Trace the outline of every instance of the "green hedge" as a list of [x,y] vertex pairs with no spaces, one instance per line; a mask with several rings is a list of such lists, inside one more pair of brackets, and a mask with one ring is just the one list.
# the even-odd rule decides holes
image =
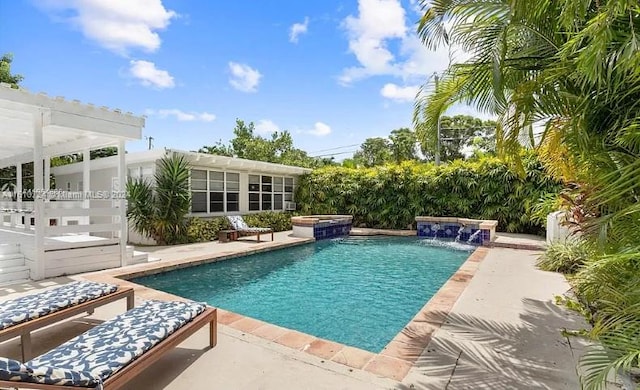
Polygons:
[[519,175],[498,159],[484,159],[476,162],[458,161],[437,167],[433,164],[419,163],[408,163],[363,169],[336,167],[321,168],[301,177],[297,189],[296,198],[301,214],[353,214],[355,226],[379,228],[406,229],[409,225],[414,226],[414,216],[450,216],[499,220],[498,229],[502,231],[540,234],[543,230],[539,220],[532,220],[532,209],[539,200],[550,193],[556,193],[561,189],[561,185],[546,175],[537,159],[529,156],[523,160],[525,175]]
[[[203,218],[193,217],[188,220],[188,229],[187,227],[188,241],[191,243],[217,240],[219,231],[231,228],[230,227],[226,218],[222,217]],[[275,232],[291,230],[291,214],[284,212],[262,212],[260,213],[244,215],[243,218],[248,225],[254,227],[271,227]]]

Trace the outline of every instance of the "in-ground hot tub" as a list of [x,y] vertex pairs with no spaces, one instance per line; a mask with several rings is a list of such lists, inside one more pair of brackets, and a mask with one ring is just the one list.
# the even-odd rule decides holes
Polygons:
[[317,240],[339,237],[348,235],[352,227],[352,221],[353,217],[350,215],[312,215],[308,216],[297,216],[291,218],[293,229],[293,237],[315,238]]
[[452,217],[443,217],[417,216],[415,219],[417,223],[417,235],[421,237],[427,237],[443,239],[452,239],[463,242],[485,246],[490,246],[495,239],[495,233],[498,221],[494,220],[481,220]]

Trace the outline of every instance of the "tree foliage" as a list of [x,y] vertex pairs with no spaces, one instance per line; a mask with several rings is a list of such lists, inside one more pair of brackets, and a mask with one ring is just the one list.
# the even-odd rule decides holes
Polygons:
[[[441,141],[440,154],[441,161],[452,161],[456,159],[464,159],[482,152],[490,154],[495,151],[495,134],[496,122],[488,120],[484,121],[478,118],[466,115],[458,115],[450,117],[448,116],[443,116],[440,121],[440,137]],[[426,156],[428,160],[432,160],[435,154],[434,141],[430,141],[421,143],[422,153]]]
[[[640,179],[640,28],[640,3],[636,0],[433,0],[424,3],[425,13],[419,24],[418,33],[429,48],[451,43],[461,47],[471,55],[468,60],[451,66],[444,74],[436,92],[417,100],[414,121],[426,139],[432,139],[440,116],[454,102],[464,102],[497,116],[496,143],[498,154],[518,165],[522,163],[517,152],[523,143],[537,147],[548,172],[573,183],[563,199],[583,237],[594,249],[574,278],[575,287],[580,299],[593,313],[594,325],[591,335],[600,341],[602,346],[591,348],[582,360],[583,384],[587,389],[602,389],[610,373],[628,374],[640,370],[640,284],[637,276],[640,269]],[[544,129],[541,138],[534,135],[535,128]]]
[[353,160],[359,165],[366,167],[371,167],[386,164],[392,161],[392,154],[391,143],[388,139],[380,137],[367,138],[361,145],[359,150],[354,153]]
[[12,85],[12,87],[17,88],[22,80],[23,80],[23,76],[18,74],[11,74],[11,65],[13,60],[13,56],[9,53],[5,53],[0,59],[0,82],[5,83]]
[[265,138],[259,135],[255,134],[255,128],[253,122],[245,123],[243,120],[237,119],[235,127],[233,131],[234,137],[226,146],[221,140],[210,146],[204,146],[197,151],[201,153],[206,153],[282,164],[289,165],[307,167],[316,167],[334,163],[332,159],[320,159],[311,157],[304,151],[294,147],[292,135],[287,131],[277,131],[272,133],[269,138]]

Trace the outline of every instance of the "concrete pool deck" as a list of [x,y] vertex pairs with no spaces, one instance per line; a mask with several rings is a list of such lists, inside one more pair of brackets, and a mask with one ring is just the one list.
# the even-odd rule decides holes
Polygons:
[[[332,344],[317,343],[318,355],[305,352],[295,346],[309,343],[302,333],[287,342],[275,342],[251,333],[262,328],[265,334],[279,328],[267,324],[232,319],[234,314],[220,310],[219,342],[216,348],[208,351],[206,328],[200,331],[143,373],[127,389],[190,389],[194,388],[257,389],[420,389],[493,388],[526,389],[579,389],[575,363],[582,346],[574,339],[568,340],[560,334],[562,329],[579,329],[586,326],[583,319],[552,303],[554,296],[564,294],[569,287],[561,275],[535,270],[536,252],[491,247],[482,262],[478,262],[474,276],[466,278],[466,287],[457,294],[450,307],[433,308],[430,313],[444,321],[440,329],[430,334],[430,342],[424,352],[413,351],[414,364],[402,369],[404,380],[400,382],[321,357],[332,354]],[[159,262],[83,275],[76,277],[97,280],[111,280],[114,275],[135,272],[145,273],[145,267],[178,266],[187,258],[204,259],[217,255],[266,249],[279,244],[296,244],[301,242],[285,233],[277,233],[274,243],[245,240],[223,244],[215,242],[155,249],[154,256],[164,259]],[[96,310],[93,316],[83,317],[42,330],[33,335],[34,353],[40,353],[84,331],[94,324],[124,311],[124,303],[117,302]],[[0,287],[0,301],[30,290],[66,282],[69,277],[52,280]],[[19,339],[0,344],[0,356],[19,357]],[[167,294],[138,286],[136,290],[136,300],[155,298],[167,299]],[[358,360],[358,355],[350,356],[347,350],[345,359]],[[272,340],[283,335],[271,334]],[[430,322],[438,319],[424,318]]]

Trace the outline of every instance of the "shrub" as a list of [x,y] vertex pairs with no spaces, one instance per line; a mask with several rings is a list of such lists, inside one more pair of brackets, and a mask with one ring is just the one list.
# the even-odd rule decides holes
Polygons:
[[[187,223],[187,234],[189,243],[212,241],[218,239],[218,234],[221,230],[230,229],[228,221],[225,217],[213,217],[209,218],[191,217]],[[260,212],[262,213],[250,214],[243,216],[244,219],[249,226],[262,227],[271,227],[275,232],[292,230],[291,219],[292,214],[281,212]]]
[[207,218],[207,219],[196,217],[188,219],[187,228],[187,234],[189,243],[212,241],[217,239],[220,231],[228,228],[228,224],[226,218],[222,217]]
[[249,214],[242,217],[249,226],[262,227],[267,227],[271,228],[276,232],[291,230],[292,229],[291,218],[292,214],[287,212],[274,212],[268,211],[254,214]]
[[555,243],[550,245],[539,259],[537,264],[539,268],[546,271],[559,272],[565,274],[573,274],[579,270],[588,260],[591,256],[591,252],[586,243],[580,240],[570,240],[563,243]]
[[355,224],[378,228],[404,229],[414,224],[415,216],[450,216],[499,220],[498,229],[503,231],[541,234],[544,230],[541,223],[532,219],[532,209],[540,199],[559,192],[562,185],[545,174],[539,161],[529,155],[524,161],[524,175],[520,175],[503,162],[493,158],[487,158],[472,162],[466,161],[457,161],[437,167],[430,163],[406,162],[400,165],[392,165],[363,169],[356,169],[341,167],[329,167],[321,168],[301,177],[297,189],[296,198],[302,214],[353,214]]

